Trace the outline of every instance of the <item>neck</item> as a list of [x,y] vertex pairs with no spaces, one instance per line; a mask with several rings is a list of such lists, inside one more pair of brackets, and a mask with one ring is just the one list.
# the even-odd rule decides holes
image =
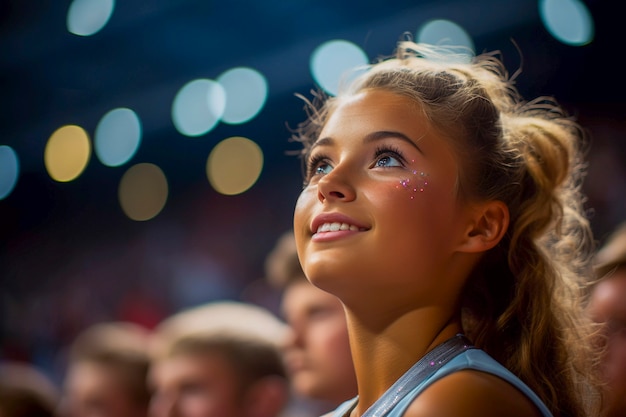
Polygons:
[[346,307],[346,312],[353,359],[357,378],[359,401],[352,415],[360,416],[401,376],[430,350],[462,331],[460,319],[453,310],[443,311],[435,307],[426,307],[414,310],[386,312],[376,311],[359,312]]

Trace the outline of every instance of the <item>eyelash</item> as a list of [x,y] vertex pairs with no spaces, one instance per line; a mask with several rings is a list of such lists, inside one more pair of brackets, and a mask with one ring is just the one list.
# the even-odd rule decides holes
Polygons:
[[325,154],[320,154],[318,153],[310,158],[307,164],[306,175],[307,183],[314,174],[315,169],[316,169],[321,162],[327,162],[331,159]]
[[375,154],[375,158],[376,162],[383,156],[390,156],[396,158],[404,167],[406,160],[403,155],[399,148],[389,145],[384,146],[380,146],[376,148]]
[[[405,164],[406,160],[403,155],[399,148],[394,146],[386,145],[377,147],[375,151],[374,156],[375,164],[382,156],[390,156],[395,158],[403,165]],[[321,162],[329,163],[330,159],[327,155],[322,153],[318,153],[310,158],[307,163],[306,170],[306,183],[314,176],[314,172]]]

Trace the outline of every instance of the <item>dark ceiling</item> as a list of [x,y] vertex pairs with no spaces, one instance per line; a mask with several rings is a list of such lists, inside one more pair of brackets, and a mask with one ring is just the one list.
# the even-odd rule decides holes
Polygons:
[[[621,95],[626,89],[606,73],[619,69],[614,48],[617,39],[609,18],[614,11],[603,1],[586,1],[596,22],[597,38],[593,44],[582,47],[565,46],[551,38],[541,24],[536,1],[432,1],[428,0],[356,1],[301,0],[295,1],[244,1],[162,0],[117,2],[114,14],[105,28],[94,36],[82,37],[69,34],[65,25],[69,1],[32,1],[4,0],[0,8],[0,79],[2,91],[0,141],[15,148],[26,173],[42,170],[43,147],[50,134],[64,123],[76,123],[91,131],[105,112],[117,106],[131,107],[142,117],[146,144],[166,136],[181,143],[185,138],[176,138],[170,118],[171,99],[183,84],[196,77],[214,78],[228,68],[245,64],[260,70],[269,80],[270,95],[267,107],[261,116],[263,125],[281,127],[293,114],[293,92],[308,92],[313,82],[308,69],[308,58],[313,49],[324,41],[338,38],[350,40],[362,47],[372,59],[389,53],[403,32],[415,32],[421,24],[432,18],[445,18],[457,22],[473,36],[477,50],[502,49],[511,69],[515,70],[524,59],[520,87],[532,94],[549,94],[573,105],[622,101]],[[285,146],[279,138],[263,138],[257,139],[268,145]],[[162,150],[171,155],[169,147],[145,144],[156,151]]]

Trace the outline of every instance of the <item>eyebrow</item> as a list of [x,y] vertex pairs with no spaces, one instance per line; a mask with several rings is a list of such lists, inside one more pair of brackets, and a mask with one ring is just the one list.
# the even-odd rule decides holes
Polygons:
[[[391,131],[385,130],[383,131],[378,131],[372,132],[366,135],[363,140],[365,144],[374,142],[379,141],[383,139],[390,138],[396,138],[401,140],[409,144],[419,151],[422,155],[424,151],[417,145],[416,141],[414,141],[408,136],[403,133],[396,131]],[[311,149],[312,150],[319,146],[330,146],[334,144],[335,140],[330,137],[319,138],[312,146]]]

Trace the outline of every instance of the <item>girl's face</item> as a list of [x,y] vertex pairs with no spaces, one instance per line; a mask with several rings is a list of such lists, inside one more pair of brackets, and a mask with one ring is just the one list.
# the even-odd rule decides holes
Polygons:
[[466,223],[468,210],[456,196],[456,182],[459,171],[455,156],[447,140],[430,125],[417,104],[405,97],[381,90],[367,90],[341,102],[331,115],[311,151],[308,163],[307,183],[295,207],[294,227],[299,256],[307,277],[316,285],[338,296],[345,302],[353,296],[393,297],[397,304],[405,295],[413,299],[417,291],[428,296],[428,300],[436,300],[435,294],[423,291],[444,285]]

